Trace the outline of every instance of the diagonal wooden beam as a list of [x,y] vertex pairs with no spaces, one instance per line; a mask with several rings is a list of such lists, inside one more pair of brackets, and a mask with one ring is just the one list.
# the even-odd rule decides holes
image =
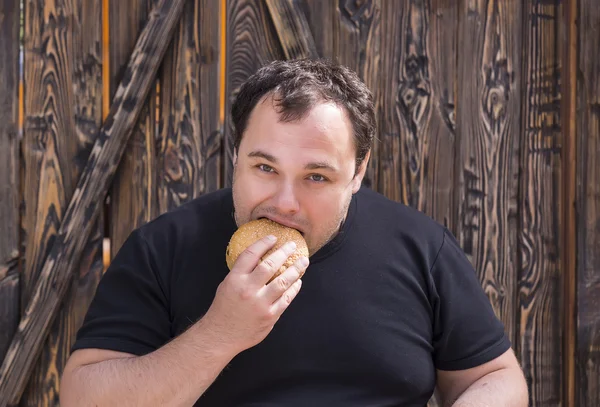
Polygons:
[[297,2],[290,0],[266,0],[267,5],[279,38],[282,48],[287,59],[312,58],[317,58],[319,57],[314,40],[304,13],[299,8]]
[[18,404],[32,369],[72,278],[74,267],[78,263],[116,171],[127,142],[141,110],[181,15],[185,0],[160,0],[153,10],[137,42],[107,118],[100,129],[96,140],[48,257],[45,261],[40,277],[0,369],[0,407]]

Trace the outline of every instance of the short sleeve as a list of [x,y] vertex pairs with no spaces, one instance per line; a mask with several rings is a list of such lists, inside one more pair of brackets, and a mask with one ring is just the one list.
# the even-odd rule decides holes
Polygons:
[[169,340],[170,330],[170,321],[168,301],[164,285],[159,276],[153,259],[156,254],[151,251],[140,231],[136,229],[126,240],[100,281],[83,323],[78,332],[72,351],[85,348],[98,348],[129,353],[139,356],[154,351]]
[[511,344],[505,333],[504,326],[495,314],[488,298],[481,286],[475,270],[450,231],[444,228],[444,239],[431,271],[435,294],[433,307],[434,313],[434,360],[437,370],[459,370],[471,368],[487,362],[501,355],[510,348]]

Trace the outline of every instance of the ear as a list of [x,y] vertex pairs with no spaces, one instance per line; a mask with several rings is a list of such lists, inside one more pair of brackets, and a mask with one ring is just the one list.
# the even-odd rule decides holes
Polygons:
[[353,182],[352,193],[357,193],[361,186],[363,178],[364,178],[370,157],[370,154],[371,150],[369,150],[366,155],[359,168],[359,170],[355,176],[352,182]]
[[233,166],[235,166],[237,162],[237,149],[234,148],[233,153]]

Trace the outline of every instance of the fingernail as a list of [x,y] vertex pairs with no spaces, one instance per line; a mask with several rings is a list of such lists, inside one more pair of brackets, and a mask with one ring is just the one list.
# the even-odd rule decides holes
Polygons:
[[276,239],[277,238],[273,235],[269,235],[268,234],[267,239],[270,242],[274,242]]
[[289,252],[293,252],[294,251],[296,247],[296,243],[292,241],[291,241],[287,243],[286,244],[285,250]]
[[307,267],[309,263],[309,259],[308,258],[303,256],[303,257],[300,258],[299,261],[301,267]]

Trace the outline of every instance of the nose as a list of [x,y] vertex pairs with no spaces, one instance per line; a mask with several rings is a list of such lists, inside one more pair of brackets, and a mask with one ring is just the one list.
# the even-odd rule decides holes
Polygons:
[[279,185],[279,187],[274,198],[274,205],[278,212],[284,214],[293,214],[299,212],[299,202],[295,192],[292,184],[283,183]]

